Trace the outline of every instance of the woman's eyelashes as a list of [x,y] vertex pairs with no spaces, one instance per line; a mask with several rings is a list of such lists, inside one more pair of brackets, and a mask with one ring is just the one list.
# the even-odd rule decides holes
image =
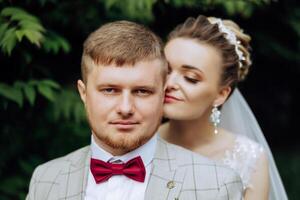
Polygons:
[[189,83],[196,84],[201,81],[201,77],[194,72],[186,69],[181,69],[177,70],[173,71],[172,67],[169,65],[168,66],[168,73],[167,73],[169,77],[172,73],[175,73],[177,71],[177,73],[181,75],[184,79],[186,81]]
[[184,77],[185,80],[190,83],[195,84],[201,81],[201,77],[196,73],[192,71],[183,71],[182,73]]
[[184,79],[188,82],[194,84],[196,84],[201,81],[197,80],[199,79],[188,77],[189,76],[184,76]]

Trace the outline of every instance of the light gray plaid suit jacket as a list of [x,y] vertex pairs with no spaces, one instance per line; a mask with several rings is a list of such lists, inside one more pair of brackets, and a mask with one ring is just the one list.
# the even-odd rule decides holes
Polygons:
[[[158,141],[148,184],[145,195],[146,200],[231,200],[238,200],[242,199],[242,183],[240,177],[230,169],[226,167],[213,162],[192,152],[175,145],[170,144],[159,138]],[[84,199],[91,154],[89,145],[69,154],[61,158],[55,159],[37,167],[34,172],[31,180],[28,194],[26,200],[59,200],[57,199],[77,200]]]

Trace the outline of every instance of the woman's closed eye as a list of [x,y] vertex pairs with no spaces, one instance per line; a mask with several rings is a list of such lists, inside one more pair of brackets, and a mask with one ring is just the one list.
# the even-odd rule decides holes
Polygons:
[[193,78],[188,76],[184,76],[184,79],[188,82],[193,84],[197,84],[196,83],[200,82],[200,80],[196,78]]

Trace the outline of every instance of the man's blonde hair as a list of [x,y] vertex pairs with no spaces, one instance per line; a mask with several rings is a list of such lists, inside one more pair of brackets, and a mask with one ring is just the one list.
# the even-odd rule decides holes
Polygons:
[[98,65],[109,65],[113,64],[117,66],[129,65],[133,65],[138,62],[142,61],[158,59],[162,60],[164,66],[162,66],[163,79],[165,80],[167,71],[167,67],[162,45],[160,38],[147,28],[134,22],[124,21],[116,21],[104,25],[99,28],[88,36],[84,43],[81,65],[82,78],[85,83],[87,80],[87,75],[91,68],[91,61]]

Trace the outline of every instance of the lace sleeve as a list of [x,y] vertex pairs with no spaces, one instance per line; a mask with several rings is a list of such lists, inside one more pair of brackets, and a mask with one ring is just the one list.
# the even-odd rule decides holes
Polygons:
[[263,147],[261,146],[257,143],[243,136],[238,136],[236,139],[233,149],[229,150],[226,151],[223,159],[223,163],[238,172],[243,182],[244,188],[245,189],[249,187],[251,187],[251,181],[250,183],[252,173],[256,170],[256,165],[259,158],[262,154],[264,151]]

